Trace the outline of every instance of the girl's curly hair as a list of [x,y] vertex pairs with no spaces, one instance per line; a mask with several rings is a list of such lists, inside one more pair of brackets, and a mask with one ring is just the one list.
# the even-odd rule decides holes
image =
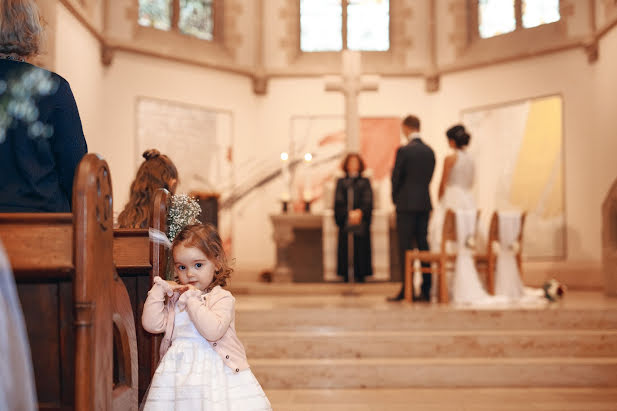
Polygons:
[[155,149],[150,149],[143,153],[144,161],[139,168],[135,178],[130,187],[130,197],[128,202],[118,217],[118,223],[120,228],[147,228],[150,224],[150,217],[152,204],[156,190],[163,187],[173,193],[172,180],[178,180],[178,172],[174,164],[169,157],[165,156]]
[[205,254],[208,259],[212,261],[215,267],[215,271],[214,278],[211,284],[207,287],[206,292],[210,291],[217,286],[225,287],[233,271],[229,264],[223,247],[223,243],[217,231],[213,225],[208,223],[204,224],[196,224],[187,226],[177,234],[172,244],[172,256],[174,248],[181,244],[187,247],[196,247]]

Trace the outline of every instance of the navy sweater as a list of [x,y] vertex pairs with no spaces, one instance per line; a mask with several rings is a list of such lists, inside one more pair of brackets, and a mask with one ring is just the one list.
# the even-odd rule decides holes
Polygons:
[[77,165],[87,152],[87,147],[76,103],[68,82],[59,75],[24,62],[0,59],[0,212],[70,212],[73,180]]

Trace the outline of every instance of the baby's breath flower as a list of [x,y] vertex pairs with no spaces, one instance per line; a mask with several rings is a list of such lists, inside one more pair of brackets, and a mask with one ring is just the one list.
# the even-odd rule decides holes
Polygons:
[[202,223],[197,218],[201,212],[201,208],[196,200],[185,194],[179,194],[171,197],[171,203],[168,212],[168,234],[167,232],[168,237],[172,242],[178,233],[185,227],[189,225]]

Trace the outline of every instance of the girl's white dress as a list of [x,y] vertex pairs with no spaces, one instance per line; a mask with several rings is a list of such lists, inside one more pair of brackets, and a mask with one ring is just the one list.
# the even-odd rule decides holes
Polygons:
[[271,406],[263,390],[250,369],[236,373],[224,364],[223,360],[194,326],[186,310],[180,311],[176,305],[174,328],[171,345],[159,364],[152,381],[144,408],[147,411],[171,410],[204,411],[253,411],[272,410]]

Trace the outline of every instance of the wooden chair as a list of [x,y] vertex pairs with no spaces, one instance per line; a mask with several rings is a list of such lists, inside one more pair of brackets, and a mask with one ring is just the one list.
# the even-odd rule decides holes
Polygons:
[[[494,212],[491,219],[487,244],[486,258],[487,268],[486,272],[487,278],[487,288],[490,294],[495,294],[495,278],[496,262],[497,256],[493,248],[493,242],[499,242],[499,217],[498,212]],[[526,217],[526,212],[521,213],[521,225],[518,240],[520,246],[516,255],[517,264],[520,274],[522,278],[522,254],[523,234]]]
[[[457,241],[456,222],[456,213],[452,210],[448,209],[445,214],[442,229],[442,239],[439,252],[412,250],[407,250],[405,257],[405,272],[406,280],[405,299],[411,303],[413,294],[413,264],[416,259],[421,263],[430,263],[432,267],[421,267],[421,273],[437,273],[438,281],[438,301],[442,303],[447,303],[449,299],[447,284],[447,270],[451,264],[455,261],[457,254],[448,252],[447,247],[447,243],[454,243]],[[474,260],[485,258],[474,253]],[[478,211],[476,217],[476,226],[480,216],[480,211]]]
[[[148,229],[129,229],[115,228],[114,233],[114,262],[119,275],[122,279],[129,294],[133,312],[137,339],[139,375],[139,401],[141,402],[158,364],[159,356],[159,349],[161,336],[151,334],[145,331],[141,324],[141,318],[147,294],[153,284],[154,276],[164,277],[167,263],[168,250],[162,245],[154,244],[150,242]],[[159,189],[155,194],[151,212],[151,227],[163,232],[167,231],[167,213],[170,193],[164,189]]]
[[430,263],[432,267],[421,267],[421,273],[436,273],[438,280],[438,300],[442,303],[447,303],[449,299],[446,280],[446,271],[447,265],[455,260],[456,255],[447,252],[447,243],[456,241],[456,220],[455,213],[451,210],[447,210],[443,221],[441,247],[439,252],[412,250],[407,250],[405,254],[405,299],[411,303],[413,299],[413,261],[418,260],[421,262]]
[[[111,410],[137,410],[137,350],[133,314],[128,294],[114,267],[113,256],[112,195],[110,173],[107,163],[97,155],[87,154],[81,162],[76,173],[73,191],[73,213],[16,213],[0,214],[0,237],[5,246],[15,277],[28,331],[40,409]],[[114,348],[117,360],[114,364]]]

